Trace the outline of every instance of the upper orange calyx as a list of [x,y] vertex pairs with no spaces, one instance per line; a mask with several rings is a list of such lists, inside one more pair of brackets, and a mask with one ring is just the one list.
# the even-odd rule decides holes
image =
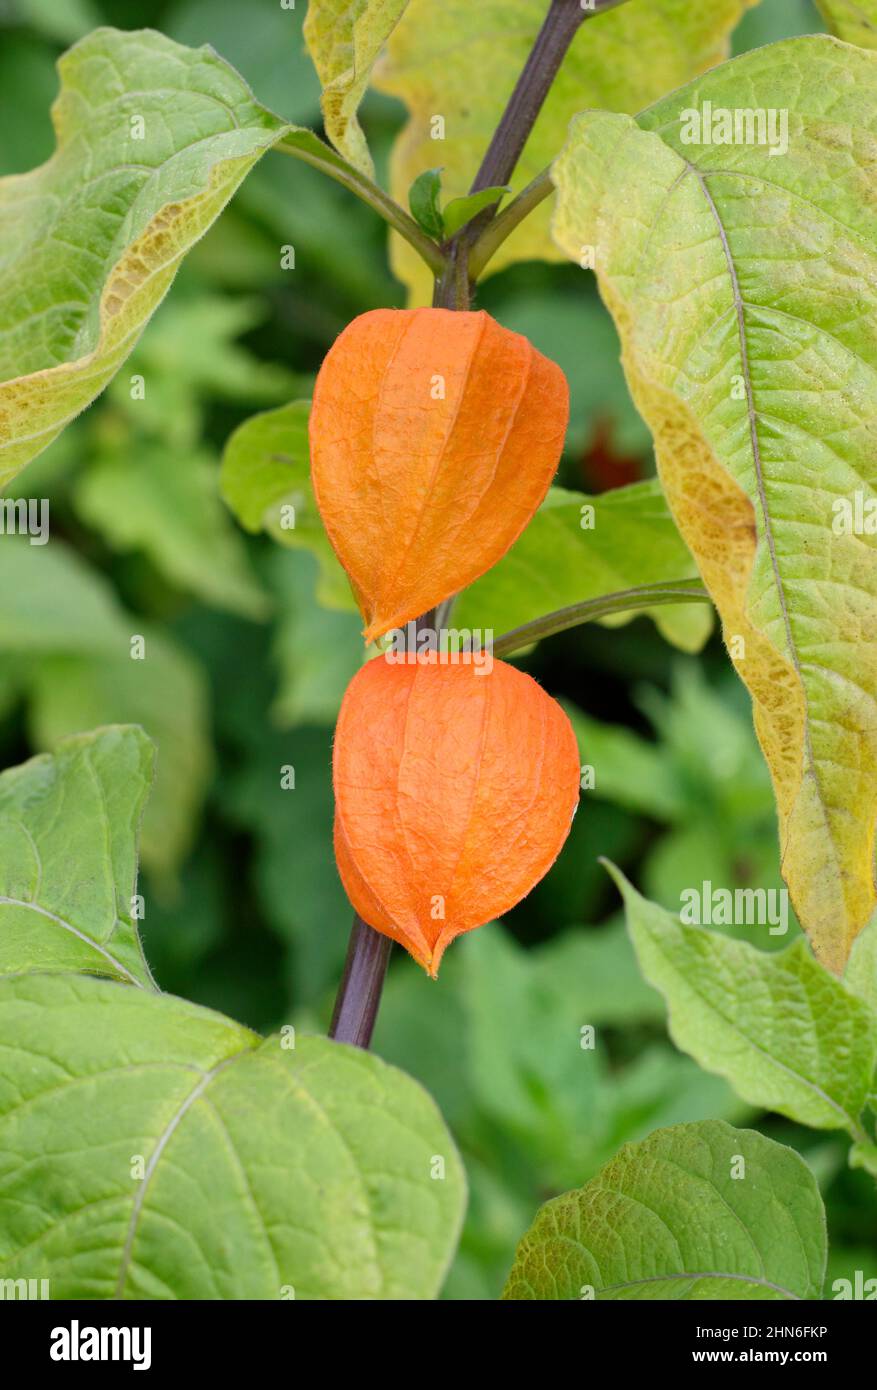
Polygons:
[[527,525],[547,492],[561,453],[568,417],[568,389],[562,370],[534,349],[527,339],[500,326],[486,313],[423,308],[412,310],[375,310],[359,316],[344,330],[326,356],[316,382],[309,429],[314,493],[329,539],[349,577],[364,617],[367,642],[422,614],[481,576],[505,554]]

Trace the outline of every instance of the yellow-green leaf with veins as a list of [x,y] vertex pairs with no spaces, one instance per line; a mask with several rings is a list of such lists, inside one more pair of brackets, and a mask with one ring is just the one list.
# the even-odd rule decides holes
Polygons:
[[816,4],[830,30],[843,40],[868,48],[877,48],[877,0],[816,0]]
[[0,180],[0,484],[7,482],[100,392],[130,352],[142,328],[168,288],[184,253],[208,228],[253,164],[290,127],[256,103],[241,77],[209,48],[190,50],[150,30],[124,33],[103,27],[76,45],[58,62],[62,88],[52,112],[58,148],[47,163],[30,173]]
[[367,176],[373,177],[373,165],[364,135],[357,118],[357,110],[368,86],[373,66],[384,44],[406,7],[409,0],[310,0],[303,29],[307,46],[323,87],[321,103],[326,133],[336,149]]
[[[659,1129],[640,1142],[629,1143],[581,1188],[553,1198],[543,1205],[519,1245],[502,1299],[516,1301],[737,1301],[814,1300],[822,1297],[827,1252],[824,1208],[814,1176],[799,1154],[752,1130],[734,1129],[723,1121],[707,1120]],[[739,1181],[741,1159],[747,1180]]]
[[[823,963],[839,972],[875,905],[874,845],[877,810],[877,539],[861,523],[877,490],[877,197],[877,54],[814,36],[758,49],[716,70],[636,118],[592,112],[578,117],[553,172],[560,193],[554,227],[559,246],[578,259],[581,244],[594,244],[600,288],[621,332],[625,370],[639,410],[654,432],[660,474],[670,506],[720,612],[731,655],[753,698],[756,727],[773,779],[779,810],[783,871],[798,915]],[[721,130],[722,112],[745,117],[769,143],[693,143],[690,137]]]
[[[410,119],[397,139],[392,158],[391,179],[393,194],[402,203],[414,178],[426,168],[442,164],[444,192],[449,199],[467,192],[547,11],[546,0],[447,0],[439,6],[431,0],[410,0],[404,15],[391,35],[386,58],[375,69],[375,85],[405,101]],[[745,10],[758,0],[710,0],[710,4],[693,4],[688,0],[629,0],[617,9],[586,20],[571,46],[514,173],[514,191],[519,191],[554,159],[563,144],[570,119],[586,107],[635,113],[727,56],[729,35]],[[521,224],[490,263],[491,271],[521,259],[558,259],[549,231],[550,209],[547,201]],[[418,303],[430,303],[430,275],[408,244],[393,234],[393,266]],[[436,139],[438,117],[445,125]]]
[[[423,1301],[437,1298],[456,1245],[466,1203],[465,1175],[452,1138],[431,1098],[415,1081],[370,1053],[326,1038],[276,1034],[264,1040],[222,1015],[166,994],[69,973],[0,979],[0,1044],[5,1081],[0,1091],[0,1153],[2,1159],[0,1275],[4,1281],[45,1277],[55,1299],[255,1301]],[[786,1224],[777,1211],[763,1238],[782,1236]],[[132,1182],[131,1153],[144,1155],[143,1177]],[[432,1180],[439,1155],[444,1179]]]
[[112,977],[150,990],[155,987],[144,958],[136,924],[137,844],[142,814],[153,779],[155,749],[140,727],[116,725],[77,735],[60,743],[54,755],[42,755],[0,774],[0,976],[78,971]]

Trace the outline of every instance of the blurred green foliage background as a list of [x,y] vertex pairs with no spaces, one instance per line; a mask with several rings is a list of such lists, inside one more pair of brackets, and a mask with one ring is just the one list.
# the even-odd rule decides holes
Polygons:
[[[160,746],[160,773],[143,838],[144,947],[161,986],[264,1030],[290,1020],[307,1029],[325,1029],[345,951],[350,915],[331,857],[330,747],[337,702],[362,655],[356,618],[316,606],[313,557],[242,535],[219,499],[216,470],[230,431],[253,411],[307,395],[323,354],[347,321],[372,306],[403,304],[403,291],[388,271],[384,225],[349,194],[297,162],[268,155],[185,263],[173,290],[110,391],[13,485],[13,495],[51,499],[52,541],[45,549],[7,538],[0,550],[0,760],[9,767],[66,733],[113,720],[141,721]],[[422,1079],[436,1097],[462,1148],[471,1183],[470,1214],[447,1294],[464,1298],[497,1297],[517,1241],[546,1197],[584,1181],[624,1142],[676,1121],[716,1116],[756,1127],[803,1150],[825,1187],[833,1245],[831,1278],[858,1268],[877,1276],[877,1200],[872,1179],[845,1170],[845,1143],[751,1111],[668,1042],[661,999],[641,981],[600,854],[613,858],[649,897],[678,908],[680,888],[697,884],[780,886],[773,800],[744,694],[716,637],[699,658],[681,658],[644,618],[623,628],[586,627],[544,642],[523,663],[574,715],[586,760],[600,768],[560,860],[546,880],[505,920],[455,944],[435,985],[397,950],[374,1045],[380,1054]],[[22,172],[50,156],[57,54],[99,23],[154,27],[190,46],[208,41],[248,79],[259,99],[290,120],[319,128],[319,86],[300,37],[305,4],[284,11],[275,0],[169,0],[0,0],[0,174]],[[570,381],[573,413],[560,482],[594,493],[653,473],[648,433],[627,399],[613,325],[578,268],[526,263],[486,281],[478,303],[562,365]],[[764,0],[736,33],[738,51],[822,26],[808,0]],[[370,94],[362,116],[381,177],[404,112],[396,101]],[[146,635],[149,661],[119,660],[119,632]],[[582,1051],[580,1028],[598,1027],[597,1052]],[[280,246],[295,246],[296,270],[281,270]],[[281,789],[281,768],[295,767],[295,791]],[[132,400],[131,375],[143,375],[145,397]],[[759,947],[786,944],[759,933]]]

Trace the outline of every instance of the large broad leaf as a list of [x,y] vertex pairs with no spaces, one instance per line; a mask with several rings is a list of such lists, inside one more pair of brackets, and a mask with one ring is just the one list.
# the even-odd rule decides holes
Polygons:
[[[387,59],[376,69],[377,86],[403,99],[411,116],[397,141],[392,160],[392,188],[397,201],[404,201],[408,187],[423,169],[442,164],[444,190],[449,197],[466,193],[547,12],[545,0],[450,0],[438,7],[430,0],[412,0],[390,38]],[[516,191],[547,167],[563,144],[571,116],[589,107],[634,113],[726,56],[728,35],[752,0],[715,0],[709,5],[691,4],[689,0],[630,0],[619,8],[587,20],[573,42],[514,173]],[[492,271],[519,259],[557,258],[549,233],[548,206],[537,209],[508,239],[491,263]],[[429,302],[429,275],[405,242],[393,236],[393,263],[398,275],[411,286],[418,302]],[[445,122],[442,134],[433,123],[438,115]]]
[[[201,671],[184,650],[119,607],[109,586],[57,539],[47,546],[31,546],[24,538],[6,537],[0,547],[0,591],[4,596],[0,626],[0,657],[12,666],[15,688],[29,703],[29,723],[37,746],[52,748],[61,738],[107,723],[140,723],[159,748],[156,785],[144,819],[142,851],[148,866],[171,878],[188,849],[198,820],[211,768],[206,685]],[[136,635],[145,638],[145,659],[133,659],[131,641]]]
[[133,661],[127,650],[104,658],[48,657],[30,669],[27,688],[30,703],[28,719],[36,745],[51,748],[68,735],[107,722],[135,722],[142,725],[158,747],[156,785],[144,818],[142,845],[143,860],[157,874],[171,882],[195,838],[212,767],[207,683],[201,670],[186,651],[170,642],[161,631],[138,624],[136,631],[145,638],[146,659]]
[[[659,483],[653,479],[593,497],[553,487],[525,531],[496,566],[464,592],[453,612],[455,626],[492,628],[496,635],[568,605],[646,584],[678,581],[697,575],[695,566],[670,515]],[[650,614],[665,637],[684,650],[699,651],[710,632],[713,612],[705,603],[653,608]]]
[[[874,441],[877,358],[877,216],[872,191],[872,152],[877,146],[877,55],[814,36],[746,53],[637,118],[597,113],[579,116],[554,171],[559,193],[555,232],[560,246],[577,258],[582,243],[597,244],[600,288],[621,330],[626,372],[640,411],[652,428],[667,500],[721,613],[736,668],[753,696],[757,732],[772,773],[779,808],[783,869],[799,917],[823,963],[840,972],[852,942],[875,908],[874,841],[877,812],[877,641],[877,536],[845,530],[843,518],[873,496],[877,475]],[[771,127],[780,143],[690,144],[705,103],[738,119],[744,93],[748,118],[788,115],[788,149],[782,156],[782,125]]]
[[627,1145],[588,1185],[546,1203],[520,1245],[503,1297],[514,1300],[670,1300],[675,1301],[821,1299],[827,1253],[824,1209],[814,1177],[799,1155],[753,1131],[734,1129],[722,1121],[706,1121],[657,1131],[642,1143]]
[[454,1144],[430,1098],[411,1079],[363,1051],[313,1037],[259,1037],[221,1016],[169,996],[154,996],[119,984],[67,975],[27,977],[0,982],[0,1040],[5,1062],[0,1094],[0,1273],[5,1278],[48,1278],[53,1299],[429,1299],[437,1294],[456,1243],[464,1203],[464,1178]]
[[104,28],[83,39],[59,61],[62,91],[52,111],[58,144],[51,160],[31,173],[0,180],[0,264],[3,268],[0,317],[0,484],[7,482],[100,392],[132,348],[137,336],[166,291],[185,252],[210,225],[258,157],[289,129],[281,120],[257,104],[243,80],[210,49],[189,50],[150,30],[126,33]]
[[864,1138],[860,1118],[871,1087],[877,1055],[877,1014],[816,962],[801,937],[782,953],[770,954],[706,928],[682,924],[666,910],[642,898],[616,869],[612,873],[624,895],[630,931],[645,978],[663,993],[668,1005],[670,1033],[677,1045],[707,1069],[725,1076],[745,1100],[777,1111],[816,1129],[844,1128],[858,1139]]
[[829,28],[843,40],[868,48],[877,48],[877,3],[873,0],[816,0],[816,4],[826,21]]
[[307,45],[323,87],[321,103],[326,133],[339,152],[368,176],[373,175],[373,166],[364,135],[357,119],[357,110],[369,83],[372,68],[386,40],[406,8],[409,0],[310,0],[303,29]]
[[154,748],[139,728],[116,726],[63,741],[54,755],[43,755],[0,775],[0,974],[74,970],[102,974],[152,988],[132,914],[137,872],[136,844],[140,821],[153,776]]

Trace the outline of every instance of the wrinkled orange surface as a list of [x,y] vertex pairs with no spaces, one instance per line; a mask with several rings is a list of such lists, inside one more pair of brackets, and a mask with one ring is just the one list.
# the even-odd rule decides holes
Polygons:
[[380,656],[366,663],[347,688],[339,716],[334,747],[335,849],[340,876],[353,905],[367,923],[402,944],[434,978],[445,948],[456,936],[500,916],[524,897],[547,872],[565,841],[578,800],[579,756],[573,729],[562,708],[527,675],[496,659],[489,674],[477,674],[474,665],[395,664]]
[[527,339],[501,327],[486,313],[424,308],[412,310],[374,310],[355,319],[337,338],[318,374],[310,419],[311,466],[314,491],[328,536],[350,579],[366,623],[365,636],[368,641],[420,615],[482,575],[503,556],[528,523],[546,493],[561,454],[568,417],[568,388],[562,371],[533,348]]

